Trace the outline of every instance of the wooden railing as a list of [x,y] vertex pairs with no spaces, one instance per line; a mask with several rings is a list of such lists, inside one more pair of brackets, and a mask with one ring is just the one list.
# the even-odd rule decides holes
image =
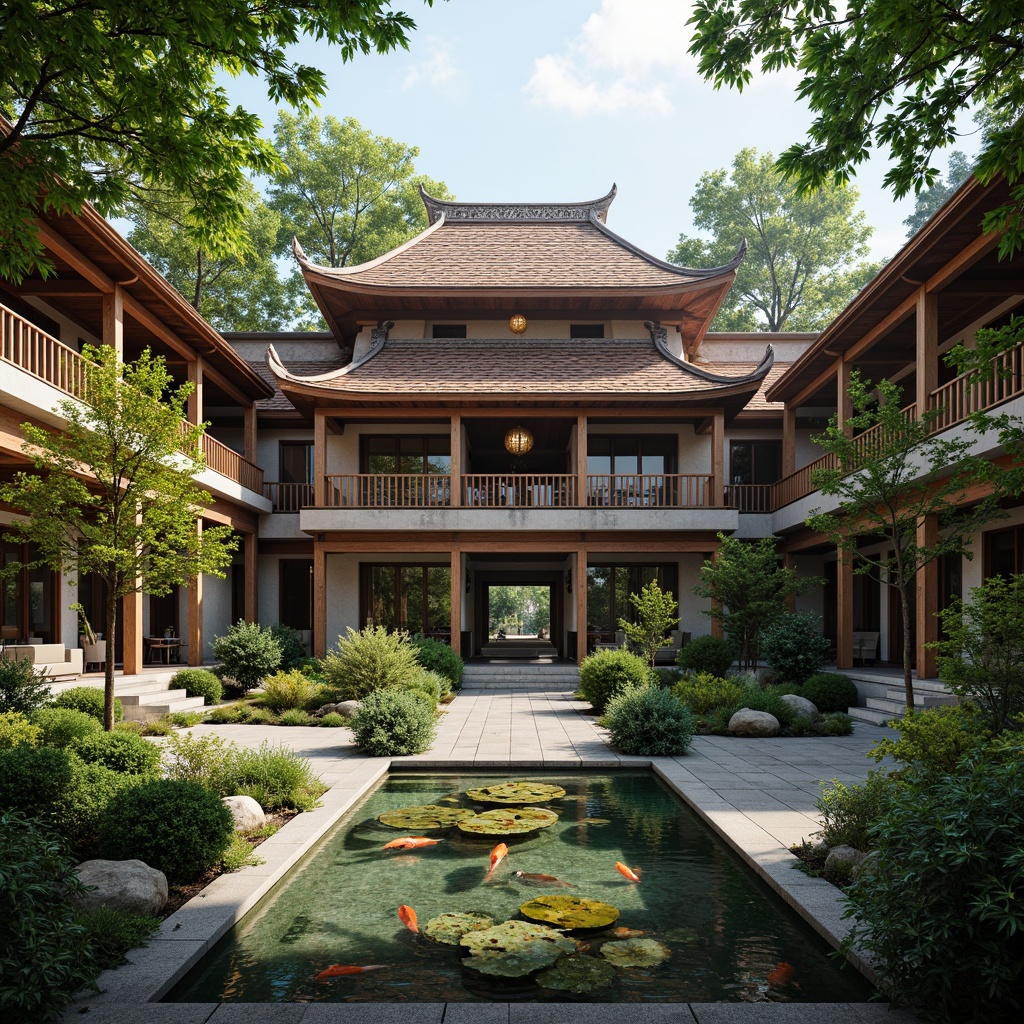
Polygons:
[[598,474],[587,476],[587,505],[602,507],[628,507],[683,508],[706,507],[712,504],[712,478],[706,475],[680,474]]
[[313,485],[309,483],[293,482],[274,482],[264,482],[263,489],[264,496],[271,500],[274,513],[298,513],[302,508],[312,506],[314,498]]
[[202,436],[202,445],[208,468],[238,483],[242,486],[259,494],[263,493],[264,470],[247,460],[240,454],[205,432]]
[[1002,353],[995,358],[992,375],[986,380],[969,383],[970,373],[963,374],[932,392],[928,409],[938,411],[932,427],[933,431],[944,430],[969,418],[973,413],[987,410],[1024,392],[1024,344]]
[[772,511],[773,492],[774,484],[733,484],[726,487],[725,501],[728,507],[735,508],[742,512],[766,513]]
[[405,508],[444,507],[450,504],[450,477],[446,475],[408,474],[332,474],[326,476],[325,506],[330,507],[351,507],[374,508],[390,507]]
[[538,507],[543,508],[574,507],[576,503],[576,476],[568,474],[472,474],[462,476],[462,502],[466,507],[479,508],[508,507]]

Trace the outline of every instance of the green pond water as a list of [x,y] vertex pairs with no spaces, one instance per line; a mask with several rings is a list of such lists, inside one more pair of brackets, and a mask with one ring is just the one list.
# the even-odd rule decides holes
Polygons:
[[[739,861],[683,803],[650,773],[554,775],[408,774],[393,774],[329,833],[302,865],[213,949],[167,997],[167,1001],[377,1001],[386,1002],[501,1001],[692,1002],[784,1000],[819,1002],[865,1001],[873,991],[851,967],[841,968],[828,957],[828,946]],[[619,909],[621,917],[605,930],[571,933],[583,946],[583,955],[600,958],[603,943],[623,940],[613,929],[628,928],[666,947],[668,959],[649,967],[616,967],[610,984],[587,994],[542,988],[535,975],[514,979],[487,976],[462,966],[466,951],[412,933],[397,917],[400,904],[415,909],[420,927],[444,912],[481,912],[500,922],[521,918],[520,905],[541,895],[568,895],[603,901]],[[493,809],[467,800],[465,791],[510,779],[541,781],[564,787],[567,795],[544,805],[560,815],[557,824],[527,836],[505,838],[510,853],[486,882],[491,849],[503,838],[466,836],[457,829],[427,832],[389,829],[376,820],[385,811],[422,804]],[[443,839],[438,845],[406,852],[383,851],[384,844],[397,837],[420,834]],[[316,981],[316,975],[330,965],[386,965],[363,974]],[[523,882],[514,872],[555,876],[577,888]],[[770,984],[769,976],[781,961],[792,966],[790,982]],[[617,861],[642,870],[640,883],[629,882],[614,867]]]

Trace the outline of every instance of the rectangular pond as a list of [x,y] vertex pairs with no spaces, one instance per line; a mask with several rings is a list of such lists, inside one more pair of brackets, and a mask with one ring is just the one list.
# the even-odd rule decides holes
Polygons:
[[[760,1001],[853,1002],[869,1000],[873,990],[852,967],[839,968],[826,943],[740,861],[689,808],[650,772],[618,772],[610,774],[392,774],[319,843],[306,860],[230,933],[164,998],[173,1002],[439,1002],[482,1001],[707,1002]],[[482,813],[497,806],[472,800],[466,792],[508,780],[524,780],[561,787],[565,796],[529,805],[555,812],[554,824],[525,835],[468,835],[456,826],[438,830],[382,825],[379,815],[423,804]],[[484,914],[496,924],[526,920],[519,907],[541,897],[569,897],[612,905],[619,917],[605,927],[566,931],[556,938],[518,926],[499,935],[467,966],[472,950],[429,939],[429,922],[445,914]],[[383,850],[388,841],[409,836],[442,840],[413,849]],[[403,904],[416,912],[420,933],[414,933],[398,917]],[[504,842],[509,850],[488,878],[492,849]],[[329,966],[375,968],[318,978]],[[618,863],[640,871],[637,883],[616,869]]]

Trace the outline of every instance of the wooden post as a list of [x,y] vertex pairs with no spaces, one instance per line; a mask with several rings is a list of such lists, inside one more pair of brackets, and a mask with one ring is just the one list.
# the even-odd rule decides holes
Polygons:
[[576,507],[586,507],[588,498],[587,483],[588,439],[587,435],[588,425],[588,418],[586,414],[580,413],[577,418],[576,453],[577,487]]
[[314,656],[321,658],[326,655],[326,554],[319,539],[315,537],[314,542],[313,577],[313,636]]
[[928,294],[923,288],[918,292],[916,315],[916,390],[917,418],[921,418],[928,411],[932,394],[938,386],[938,296],[934,293]]
[[712,464],[713,488],[711,502],[713,507],[721,507],[725,505],[725,416],[723,410],[717,410],[712,417]]
[[[712,599],[712,608],[715,613],[711,618],[711,635],[719,639],[724,638],[724,622],[718,613],[722,611],[722,602],[717,599]],[[716,543],[715,549],[711,552],[710,560],[713,564],[718,561],[720,545]]]
[[450,556],[451,573],[450,590],[450,645],[455,652],[461,654],[462,608],[463,583],[462,562],[462,554],[457,545],[453,545]]
[[576,553],[576,566],[574,587],[576,592],[577,646],[577,663],[581,663],[587,654],[588,625],[587,594],[587,553],[585,548],[579,547]]
[[[203,661],[203,578],[200,573],[190,584],[187,593],[188,665],[193,666],[200,666]],[[199,518],[196,522],[196,532],[201,535],[203,528],[203,521]]]
[[115,284],[111,292],[102,294],[102,344],[114,348],[120,361],[124,359],[124,331],[123,290],[122,286]]
[[[791,552],[787,551],[783,555],[783,567],[788,570],[795,569],[795,557]],[[786,599],[787,612],[791,614],[796,613],[796,595],[790,593]]]
[[783,412],[783,431],[781,476],[786,477],[796,472],[796,457],[795,453],[796,441],[796,407],[786,406]]
[[852,429],[847,422],[853,415],[853,403],[849,394],[851,365],[840,358],[836,364],[837,390],[837,411],[840,428],[844,435],[848,437],[852,436]]
[[187,401],[187,418],[189,423],[196,425],[203,422],[203,384],[204,380],[203,369],[203,357],[198,355],[187,363],[188,381],[195,386]]
[[255,404],[244,407],[244,457],[250,462],[257,463],[257,417]]
[[[143,595],[140,590],[125,596],[123,600],[123,671],[125,675],[141,673],[143,662]],[[115,652],[111,649],[106,653],[112,660],[115,656]]]
[[327,461],[326,456],[326,412],[318,409],[314,413],[314,506],[319,508],[325,506]]
[[[925,646],[938,641],[938,595],[940,583],[939,564],[936,558],[919,570],[916,579],[916,603],[915,607],[916,623],[915,637],[916,649],[916,673],[918,679],[935,678],[937,674],[937,653],[935,649]],[[916,541],[919,547],[934,547],[938,538],[938,519],[935,514],[923,518],[918,524]],[[918,368],[920,374],[920,362]]]
[[836,621],[837,625],[837,669],[853,668],[853,562],[849,553],[841,549],[837,549],[836,587],[837,599]]
[[452,412],[450,426],[450,495],[449,502],[451,507],[457,507],[461,505],[462,487],[462,443],[461,412]]
[[243,538],[244,552],[244,617],[247,622],[252,623],[258,621],[258,593],[257,562],[258,546],[257,533],[246,533]]

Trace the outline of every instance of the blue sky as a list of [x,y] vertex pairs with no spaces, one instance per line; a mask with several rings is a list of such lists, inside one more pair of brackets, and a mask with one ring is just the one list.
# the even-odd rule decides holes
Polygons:
[[[321,106],[322,114],[356,117],[368,130],[420,147],[416,170],[446,182],[457,198],[470,201],[559,201],[598,198],[616,181],[620,192],[609,214],[609,227],[653,254],[663,258],[682,232],[694,233],[688,199],[702,172],[729,165],[735,153],[746,145],[777,153],[802,137],[810,115],[795,98],[795,73],[759,77],[742,93],[715,90],[697,75],[694,58],[688,56],[690,0],[436,0],[432,9],[413,0],[396,0],[418,23],[407,52],[360,57],[346,66],[328,46],[309,42],[296,49],[297,58],[326,70],[330,89]],[[856,185],[869,223],[875,228],[871,254],[891,257],[906,237],[902,221],[914,207],[912,198],[897,202],[880,186],[886,167],[881,155],[859,169]],[[228,83],[230,97],[260,115],[269,135],[276,113],[257,81],[246,78]],[[945,155],[936,162],[945,171]]]

